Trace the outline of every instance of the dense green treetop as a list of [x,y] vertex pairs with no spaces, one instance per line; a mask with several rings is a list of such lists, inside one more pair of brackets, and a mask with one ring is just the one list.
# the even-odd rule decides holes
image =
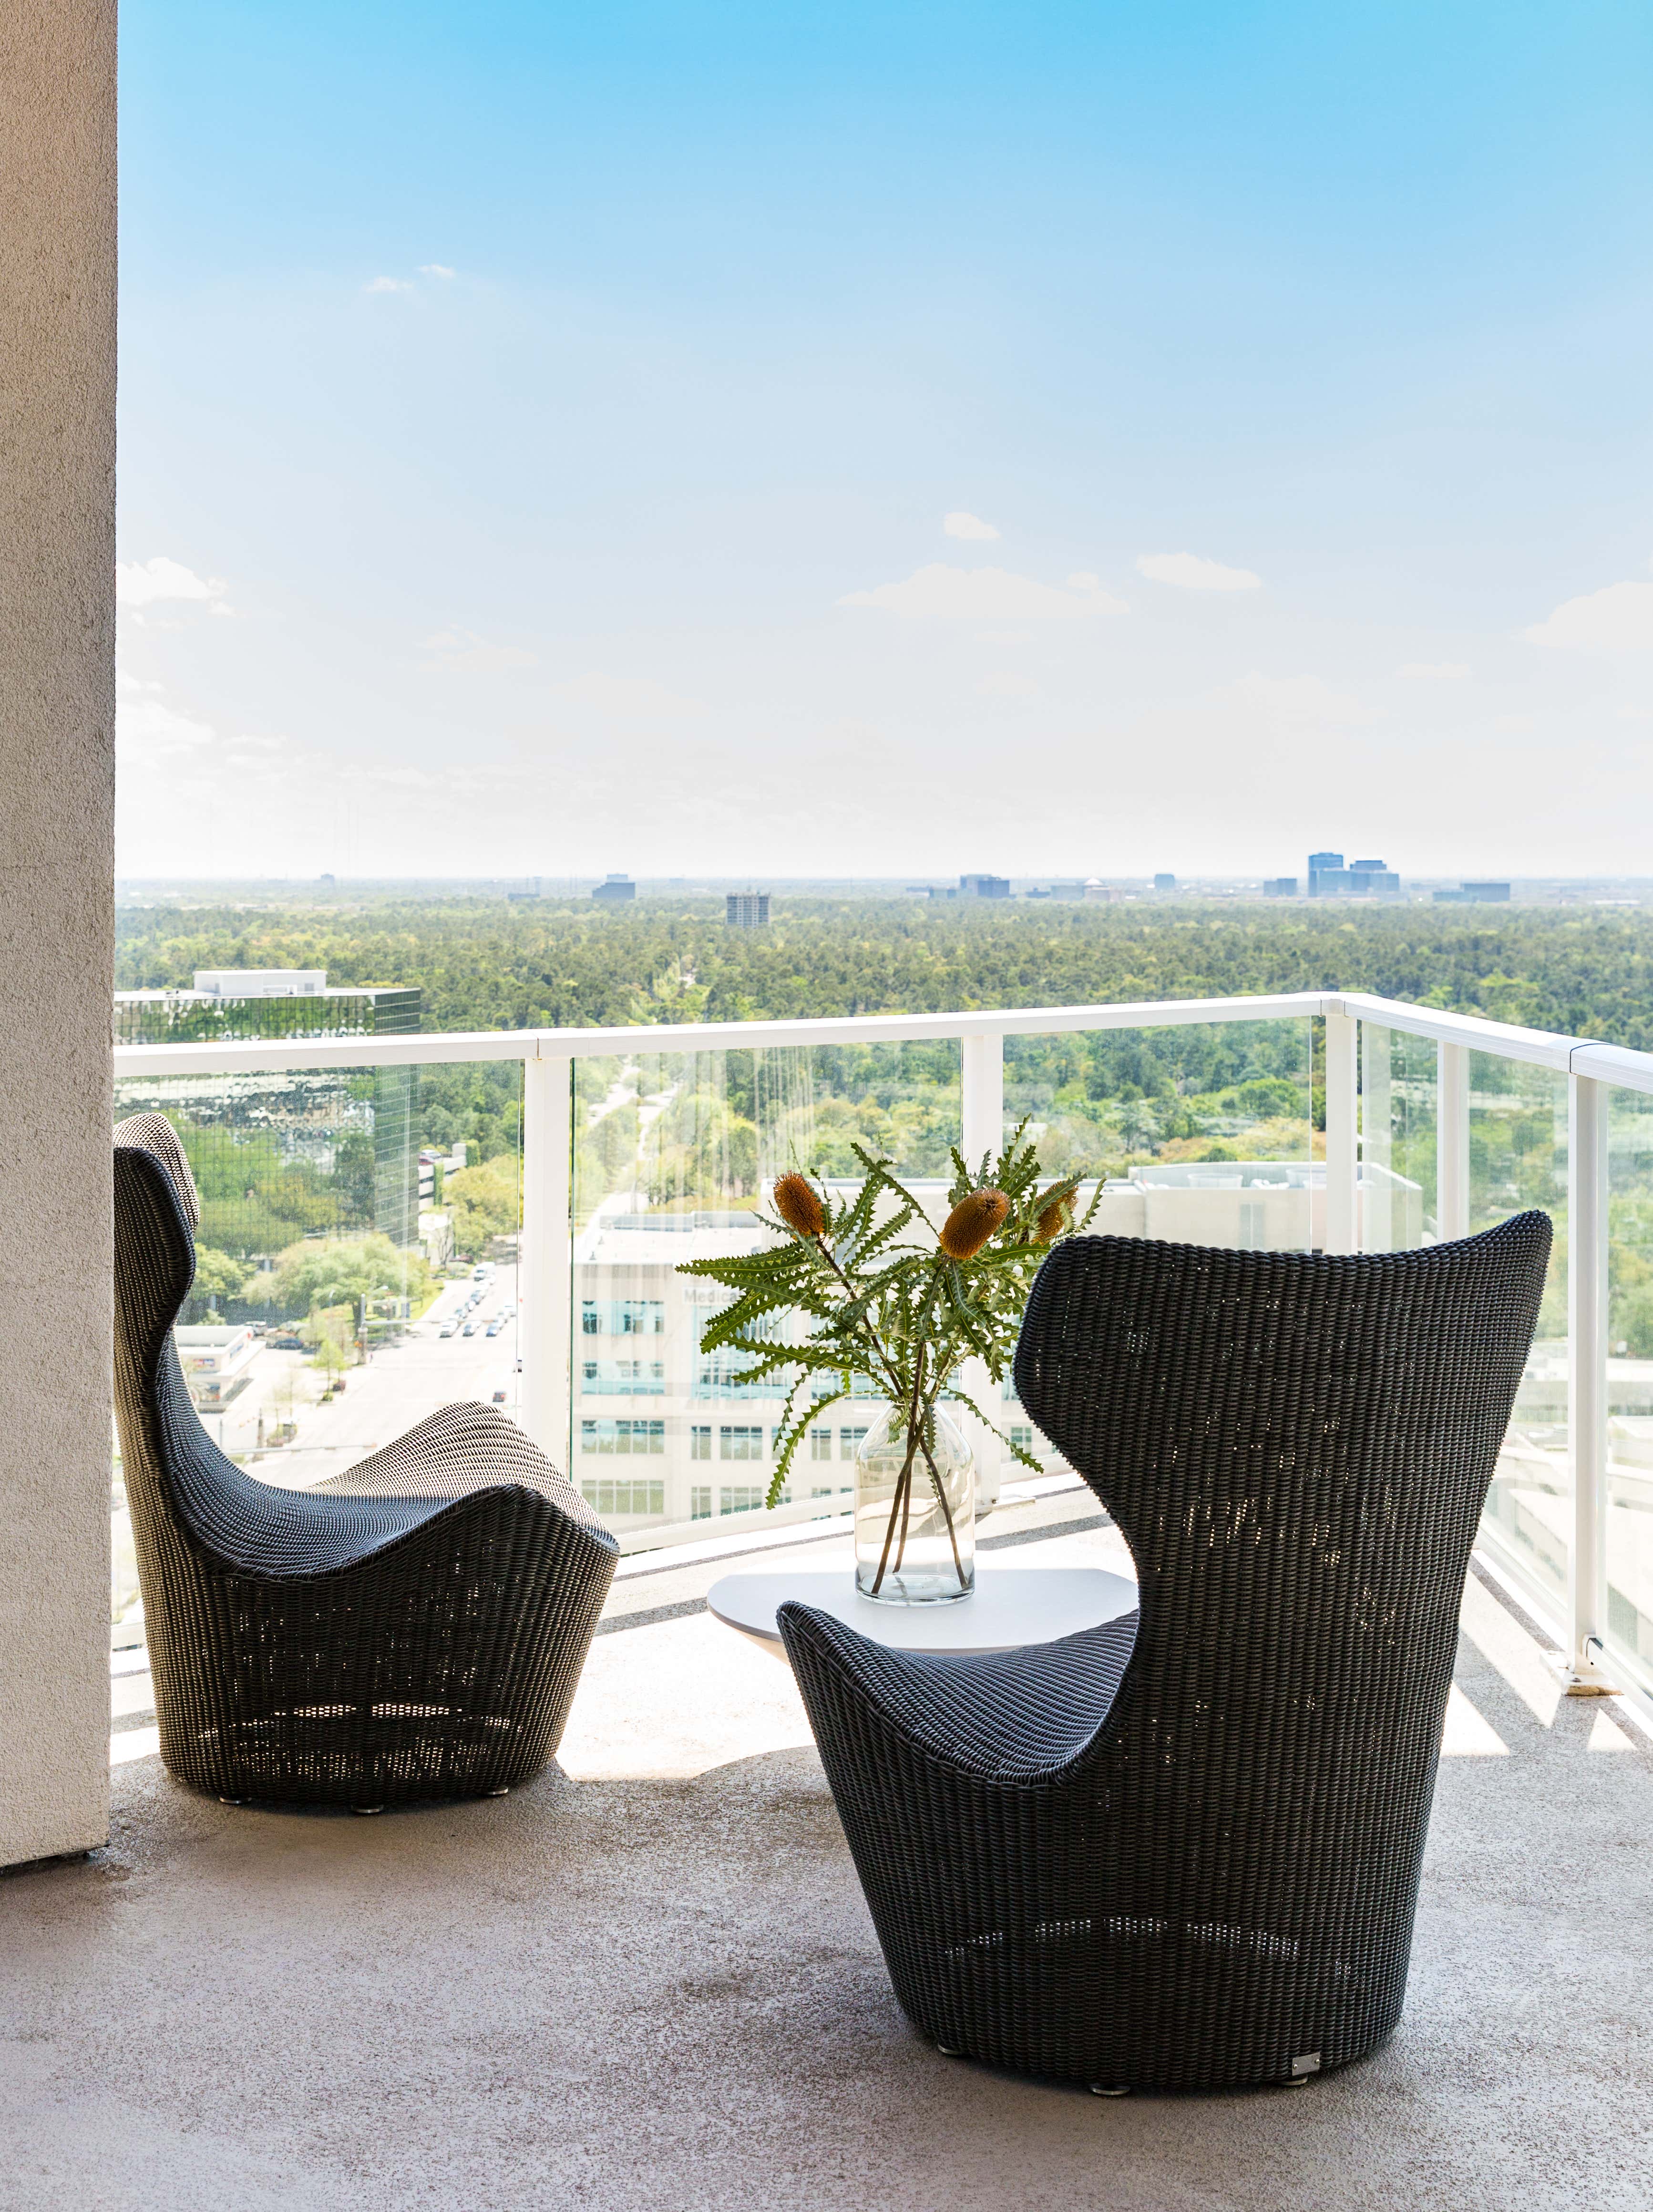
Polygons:
[[1653,912],[1581,908],[1395,907],[1373,908],[1206,902],[1089,906],[1058,902],[970,907],[895,899],[784,897],[767,930],[733,930],[704,901],[650,899],[612,913],[585,902],[507,905],[495,898],[386,900],[343,912],[336,906],[125,907],[119,915],[119,987],[188,987],[196,967],[325,966],[332,984],[419,984],[424,994],[424,1027],[439,1030],[793,1018],[1168,999],[1319,988],[1354,989],[1653,1049]]

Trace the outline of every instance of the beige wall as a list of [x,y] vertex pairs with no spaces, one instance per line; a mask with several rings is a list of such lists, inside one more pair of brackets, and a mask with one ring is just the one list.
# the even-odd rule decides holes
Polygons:
[[0,1179],[0,1863],[89,1847],[106,1839],[107,1804],[110,1269],[109,1051],[112,884],[115,178],[114,0],[10,0],[0,12],[0,1119],[5,1146]]

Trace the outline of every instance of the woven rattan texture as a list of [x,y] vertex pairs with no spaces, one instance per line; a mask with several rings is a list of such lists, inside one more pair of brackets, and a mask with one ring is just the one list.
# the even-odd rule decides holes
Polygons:
[[171,1334],[194,1269],[190,1226],[167,1164],[127,1126],[115,1155],[117,1418],[143,1595],[162,1758],[180,1780],[228,1798],[364,1804],[480,1794],[507,1788],[536,1772],[554,1754],[618,1555],[617,1544],[532,1443],[491,1407],[448,1407],[344,1476],[308,1492],[259,1483],[213,1446],[191,1403]]
[[191,1235],[199,1227],[200,1213],[198,1193],[182,1142],[170,1121],[157,1112],[143,1112],[122,1121],[112,1133],[117,1150],[130,1146],[148,1151],[157,1158],[167,1171]]
[[1389,2037],[1401,2010],[1421,1862],[1470,1550],[1534,1327],[1551,1239],[1547,1218],[1526,1213],[1476,1238],[1413,1253],[1352,1258],[1231,1252],[1115,1238],[1078,1238],[1055,1250],[1036,1281],[1015,1369],[1027,1412],[1112,1511],[1139,1567],[1140,1609],[1123,1675],[1122,1623],[1002,1661],[903,1661],[808,1607],[785,1607],[781,1624],[901,2003],[917,2027],[945,2047],[1031,2072],[1134,2087],[1210,2087],[1289,2079],[1364,2055]]

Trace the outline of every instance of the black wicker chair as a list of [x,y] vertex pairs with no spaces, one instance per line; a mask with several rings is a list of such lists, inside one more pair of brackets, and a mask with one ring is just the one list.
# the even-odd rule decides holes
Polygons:
[[785,1606],[781,1625],[901,2004],[917,2027],[950,2052],[1099,2087],[1206,2088],[1302,2079],[1381,2046],[1399,2019],[1462,1595],[1472,1544],[1536,1320],[1551,1237],[1547,1218],[1529,1212],[1471,1240],[1395,1255],[1342,1258],[1235,1252],[1105,1237],[1059,1246],[1036,1278],[1015,1368],[1025,1408],[1112,1511],[1139,1570],[1139,1613],[1096,1631],[1001,1656],[954,1660],[898,1656],[807,1607]]
[[538,1771],[554,1754],[618,1555],[614,1540],[531,1442],[491,1406],[449,1406],[343,1475],[306,1492],[263,1484],[237,1467],[210,1441],[186,1393],[171,1330],[192,1280],[197,1195],[181,1145],[163,1116],[144,1114],[123,1123],[115,1134],[116,1407],[165,1764],[182,1781],[228,1799],[345,1803],[365,1810],[394,1802],[501,1793]]

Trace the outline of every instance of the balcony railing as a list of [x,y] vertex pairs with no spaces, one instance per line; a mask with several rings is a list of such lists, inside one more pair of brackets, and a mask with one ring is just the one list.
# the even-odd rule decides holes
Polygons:
[[[1385,1251],[1462,1236],[1531,1204],[1556,1218],[1551,1289],[1483,1526],[1482,1556],[1557,1637],[1577,1683],[1653,1695],[1653,1055],[1355,994],[1310,993],[1218,1000],[820,1020],[117,1047],[119,1109],[154,1105],[198,1127],[230,1184],[251,1139],[313,1190],[355,1165],[358,1193],[377,1192],[407,1247],[421,1112],[397,1070],[423,1069],[433,1096],[490,1085],[514,1220],[495,1223],[497,1265],[481,1307],[454,1321],[455,1351],[437,1336],[471,1286],[451,1284],[410,1338],[392,1281],[320,1291],[357,1348],[386,1345],[368,1377],[331,1354],[343,1395],[319,1409],[292,1381],[238,1429],[235,1328],[191,1342],[198,1401],[226,1443],[275,1480],[310,1480],[384,1442],[427,1407],[425,1394],[497,1396],[635,1548],[749,1528],[769,1480],[778,1402],[698,1345],[708,1287],[674,1273],[678,1260],[759,1234],[751,1212],[765,1184],[793,1159],[853,1176],[852,1136],[872,1136],[910,1177],[941,1187],[949,1142],[975,1162],[1030,1113],[1050,1169],[1103,1178],[1099,1230],[1266,1249]],[[877,1407],[844,1400],[793,1462],[782,1521],[817,1520],[846,1506],[854,1439]],[[1001,1473],[997,1447],[979,1436],[988,1498]],[[1024,1425],[1007,1384],[1002,1425]]]

